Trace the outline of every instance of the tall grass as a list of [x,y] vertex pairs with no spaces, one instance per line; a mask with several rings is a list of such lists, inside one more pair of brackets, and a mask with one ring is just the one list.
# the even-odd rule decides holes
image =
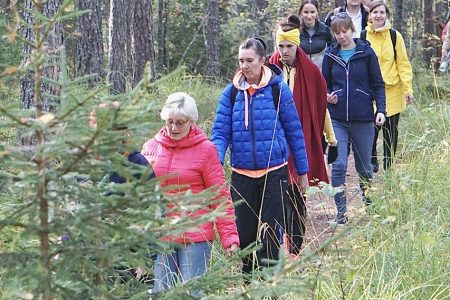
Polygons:
[[[382,174],[376,187],[374,212],[364,217],[347,238],[340,241],[339,247],[342,251],[326,254],[324,271],[318,278],[318,287],[315,299],[450,299],[450,186],[449,182],[450,166],[450,104],[448,91],[439,86],[445,78],[436,79],[428,74],[416,79],[421,84],[417,89],[416,102],[400,119],[400,148],[395,166],[390,172]],[[334,271],[326,272],[328,266]]]

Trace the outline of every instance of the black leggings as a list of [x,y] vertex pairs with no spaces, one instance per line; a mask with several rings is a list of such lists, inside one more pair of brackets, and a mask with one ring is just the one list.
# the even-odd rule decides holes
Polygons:
[[287,167],[282,168],[269,172],[267,175],[260,178],[253,178],[233,172],[231,178],[231,194],[233,202],[243,201],[235,206],[236,222],[239,235],[241,248],[245,248],[255,242],[262,247],[258,251],[247,256],[242,259],[243,263],[242,271],[245,273],[250,273],[255,269],[270,265],[266,259],[278,260],[279,256],[279,250],[284,230],[283,218],[284,202],[288,200],[287,191],[288,187],[287,176]]
[[289,200],[286,204],[287,230],[286,229],[289,240],[289,253],[297,255],[299,254],[304,240],[305,231],[306,227],[306,219],[307,211],[304,199],[297,185],[293,184],[294,185],[290,185],[288,190]]
[[379,131],[381,128],[383,132],[383,156],[384,154],[383,164],[384,170],[389,169],[392,163],[396,153],[398,140],[398,128],[400,113],[391,116],[386,118],[385,123],[381,126],[376,126],[375,133],[372,150],[372,157],[376,159],[377,155],[376,148]]

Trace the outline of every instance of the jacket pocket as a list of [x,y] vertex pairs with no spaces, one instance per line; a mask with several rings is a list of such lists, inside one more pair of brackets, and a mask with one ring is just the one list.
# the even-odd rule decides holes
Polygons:
[[365,91],[360,89],[356,89],[357,94],[358,93],[361,93],[367,96],[368,98],[370,95],[371,94]]
[[342,89],[339,89],[332,91],[332,94],[336,95],[338,98],[342,97],[343,91]]

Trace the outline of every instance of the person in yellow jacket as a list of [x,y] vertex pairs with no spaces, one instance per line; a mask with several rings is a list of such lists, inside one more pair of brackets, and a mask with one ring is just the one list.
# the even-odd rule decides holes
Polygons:
[[[398,138],[398,126],[400,115],[406,108],[406,105],[412,103],[413,99],[412,78],[413,80],[412,68],[407,53],[404,41],[401,34],[397,31],[395,33],[395,46],[391,37],[391,26],[389,20],[390,12],[384,1],[378,0],[370,2],[369,9],[369,23],[366,28],[366,38],[370,43],[377,56],[385,83],[386,93],[386,102],[387,116],[386,121],[382,127],[383,135],[383,151],[384,157],[383,166],[385,170],[389,169],[396,153]],[[372,163],[374,168],[374,172],[378,171],[378,163],[376,151],[376,144],[378,136],[378,130],[377,128],[374,140],[372,155]]]

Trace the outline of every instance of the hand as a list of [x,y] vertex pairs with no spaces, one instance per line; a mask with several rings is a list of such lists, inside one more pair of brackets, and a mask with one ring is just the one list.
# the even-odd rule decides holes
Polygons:
[[135,270],[135,276],[137,280],[138,278],[138,280],[142,278],[146,273],[142,267],[137,267]]
[[412,104],[414,99],[413,95],[408,94],[406,95],[405,96],[406,104],[408,105]]
[[226,249],[228,255],[230,255],[236,252],[239,248],[240,247],[236,244],[232,244],[229,248]]
[[336,95],[332,92],[331,94],[327,94],[327,102],[331,104],[336,104],[338,102],[338,98],[337,95]]
[[384,114],[382,113],[377,113],[375,121],[376,125],[379,126],[383,125],[385,123],[385,119],[386,119]]
[[302,195],[306,193],[306,188],[309,186],[307,173],[303,175],[299,176],[297,181],[297,185]]

